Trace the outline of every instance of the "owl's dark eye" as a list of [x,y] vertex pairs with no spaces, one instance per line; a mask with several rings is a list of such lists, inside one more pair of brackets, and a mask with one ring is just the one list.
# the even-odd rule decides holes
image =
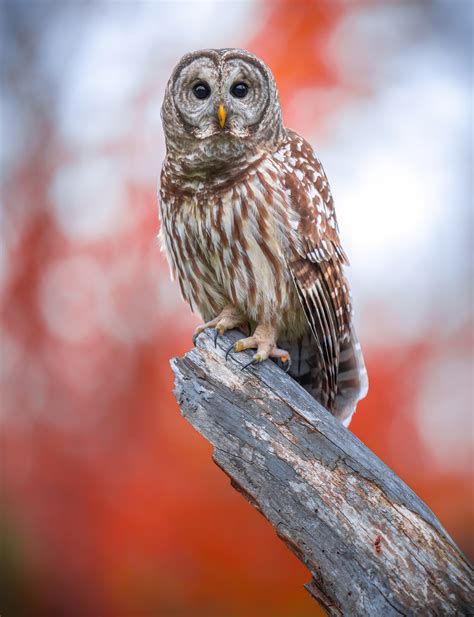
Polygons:
[[248,88],[247,84],[246,84],[242,82],[237,82],[239,83],[236,83],[232,86],[230,91],[233,96],[237,98],[244,98],[248,93],[249,88]]
[[210,94],[210,89],[209,85],[205,82],[200,82],[193,86],[193,92],[197,99],[206,99]]

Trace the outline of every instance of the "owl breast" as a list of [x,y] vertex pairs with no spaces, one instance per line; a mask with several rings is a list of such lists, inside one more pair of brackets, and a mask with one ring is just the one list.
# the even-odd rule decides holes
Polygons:
[[174,276],[178,279],[184,299],[207,320],[216,316],[228,302],[240,308],[251,322],[276,324],[281,332],[299,336],[308,328],[289,270],[288,263],[292,256],[289,234],[294,226],[288,218],[287,193],[277,180],[279,176],[275,161],[266,158],[245,172],[245,176],[216,187],[197,182],[183,190],[177,190],[164,172],[162,177],[161,196],[161,239],[169,259]]

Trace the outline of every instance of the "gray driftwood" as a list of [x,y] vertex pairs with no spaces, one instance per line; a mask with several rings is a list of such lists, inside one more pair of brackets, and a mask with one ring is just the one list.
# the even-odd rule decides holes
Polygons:
[[242,371],[241,366],[249,361],[250,353],[231,354],[225,362],[224,351],[242,335],[234,331],[219,339],[214,347],[213,332],[205,332],[198,339],[197,346],[182,358],[171,360],[176,379],[175,393],[183,415],[214,447],[213,461],[231,478],[231,483],[273,526],[278,535],[307,567],[313,578],[305,587],[330,615],[387,617],[393,615],[468,615],[474,613],[472,569],[431,511],[384,463],[271,361]]

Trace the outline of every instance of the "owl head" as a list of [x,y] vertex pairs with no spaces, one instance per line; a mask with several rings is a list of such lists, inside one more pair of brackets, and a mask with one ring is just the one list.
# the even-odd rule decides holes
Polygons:
[[167,86],[162,111],[162,118],[168,149],[187,156],[198,164],[200,160],[235,158],[241,153],[268,151],[276,148],[283,135],[283,129],[278,91],[272,73],[263,61],[247,51],[238,49],[211,49],[192,52],[183,57],[173,71]]

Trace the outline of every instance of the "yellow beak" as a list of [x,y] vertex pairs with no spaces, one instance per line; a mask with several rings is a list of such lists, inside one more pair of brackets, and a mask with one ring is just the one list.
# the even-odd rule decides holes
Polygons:
[[226,119],[226,112],[224,106],[221,104],[218,109],[217,115],[221,128],[224,128]]

